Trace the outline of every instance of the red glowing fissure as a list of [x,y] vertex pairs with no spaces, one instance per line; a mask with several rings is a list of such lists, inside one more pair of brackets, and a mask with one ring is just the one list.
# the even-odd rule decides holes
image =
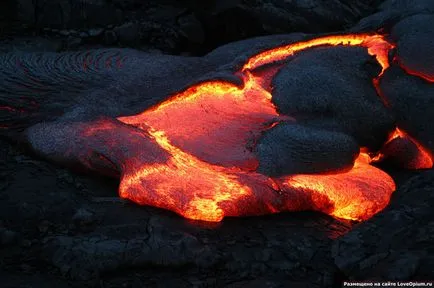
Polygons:
[[[389,66],[388,53],[394,47],[380,35],[361,34],[323,37],[271,49],[251,57],[239,72],[244,82],[242,87],[223,81],[209,81],[192,86],[161,103],[137,115],[117,118],[123,123],[134,126],[145,132],[169,156],[165,161],[148,163],[128,159],[124,160],[119,190],[120,196],[144,205],[150,205],[171,210],[187,218],[208,221],[220,221],[226,216],[258,215],[283,211],[316,210],[336,217],[355,220],[367,220],[386,206],[395,188],[395,184],[391,177],[369,163],[380,160],[381,156],[371,156],[366,152],[361,152],[352,169],[343,173],[323,175],[296,175],[274,178],[270,178],[257,172],[258,161],[249,147],[260,137],[261,133],[283,120],[291,121],[290,117],[278,114],[271,100],[269,79],[277,72],[277,63],[298,52],[312,47],[341,45],[363,47],[376,58],[382,69],[381,74],[372,82],[377,86],[379,78]],[[417,168],[432,168],[432,157],[419,143],[412,139],[420,150]],[[260,74],[255,68],[267,66]],[[398,129],[400,137],[409,137]]]

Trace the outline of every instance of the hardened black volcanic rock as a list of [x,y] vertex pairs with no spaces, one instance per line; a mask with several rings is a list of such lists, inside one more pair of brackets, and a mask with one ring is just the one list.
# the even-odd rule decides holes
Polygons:
[[0,2],[0,26],[6,35],[34,34],[44,35],[52,39],[61,39],[63,49],[79,49],[83,47],[102,45],[136,47],[143,49],[157,49],[171,53],[203,53],[228,42],[262,35],[295,32],[315,33],[342,30],[349,27],[371,12],[380,1],[376,0],[363,1],[359,0],[343,1],[345,0],[275,1],[263,0],[259,1],[245,0],[230,1],[224,0],[203,1],[191,0],[178,1],[174,0],[154,1],[129,0],[99,1],[65,0],[42,0],[38,1],[24,0]]
[[434,10],[432,14],[422,14],[416,15],[406,18],[393,27],[392,32],[392,38],[397,45],[397,59],[404,69],[411,73],[416,73],[419,75],[430,78],[434,83],[434,53],[431,52],[434,51]]
[[278,46],[283,46],[301,41],[305,41],[314,38],[315,36],[311,34],[297,33],[293,33],[289,34],[261,36],[237,41],[226,44],[216,48],[205,55],[205,59],[213,63],[228,63],[222,67],[227,68],[234,72],[239,71],[243,64],[251,57],[268,49]]
[[333,255],[336,264],[349,279],[366,280],[382,280],[386,281],[401,280],[428,280],[432,278],[432,268],[434,264],[434,256],[432,252],[434,248],[434,213],[432,208],[434,204],[434,171],[428,171],[412,178],[395,192],[390,205],[382,212],[368,221],[357,226],[350,232],[336,241],[333,248]]
[[[169,212],[149,207],[139,207],[118,198],[116,182],[63,169],[24,153],[14,145],[0,140],[0,278],[4,287],[181,287],[337,287],[345,279],[415,280],[432,278],[433,256],[433,171],[422,173],[404,185],[408,176],[402,173],[392,174],[399,185],[389,207],[368,222],[356,226],[316,213],[292,213],[240,219],[227,219],[215,226],[185,220]],[[196,1],[171,6],[171,1],[117,1],[40,1],[18,0],[20,18],[15,17],[14,2],[1,1],[0,14],[0,33],[13,35],[24,31],[17,19],[29,21],[32,33],[48,35],[49,40],[36,38],[2,39],[0,51],[20,50],[31,51],[53,51],[119,45],[177,53],[187,50],[194,54],[210,50],[218,43],[235,37],[239,40],[248,36],[290,31],[307,32],[322,28],[314,24],[330,22],[333,30],[339,30],[362,12],[375,6],[369,1],[258,1],[248,7],[242,5],[245,1],[200,1],[204,7],[198,6]],[[32,83],[39,93],[52,95],[47,99],[59,99],[42,106],[52,111],[71,107],[71,103],[93,103],[94,111],[75,110],[69,114],[70,119],[79,114],[96,115],[103,109],[109,114],[119,113],[119,104],[139,110],[158,101],[160,94],[149,91],[150,81],[137,85],[138,80],[154,75],[152,81],[172,79],[172,89],[164,82],[155,86],[165,93],[188,84],[194,78],[227,77],[249,54],[277,44],[295,41],[309,37],[300,33],[292,36],[267,37],[228,45],[217,49],[201,59],[191,58],[184,66],[175,58],[165,62],[153,57],[133,63],[126,60],[119,72],[115,54],[94,54],[110,65],[97,70],[91,65],[85,73],[83,66],[86,53],[72,54],[62,59],[33,58],[28,64],[38,69],[31,71],[53,71],[50,75],[38,73],[41,83],[21,81],[29,76],[23,69],[16,69],[16,57],[9,69],[10,82],[2,81],[0,94],[16,89],[25,96],[34,96],[26,84]],[[406,66],[431,71],[431,58],[413,54],[419,52],[410,32],[416,26],[421,50],[429,52],[431,40],[427,37],[431,22],[424,25],[417,22],[432,16],[412,16],[418,14],[431,15],[434,9],[432,0],[388,0],[383,3],[378,13],[362,20],[352,31],[373,32],[378,29],[390,33],[395,24],[401,22],[392,35],[398,42],[398,56]],[[395,64],[384,76],[381,87],[390,99],[391,109],[399,124],[428,147],[433,148],[429,131],[432,120],[432,84],[415,76],[409,76]],[[322,74],[336,74],[355,85],[360,94],[350,94],[346,82],[337,86],[352,99],[374,96],[370,80],[379,71],[375,64],[371,74],[359,74],[360,69],[351,70],[344,64],[322,67],[324,61],[312,59],[304,62],[319,64],[317,68],[309,67],[313,72],[323,70]],[[320,118],[299,112],[297,123],[310,129],[326,129],[338,134],[344,130],[341,120],[326,113]],[[155,59],[152,65],[161,70],[148,71],[140,64]],[[294,5],[303,5],[307,14],[298,15]],[[222,31],[235,32],[213,40],[214,35]],[[316,78],[299,67],[291,70]],[[358,89],[357,83],[363,83],[371,88]],[[214,13],[206,10],[216,2]],[[354,52],[362,55],[363,60],[368,60],[366,53]],[[325,92],[336,89],[332,84]],[[3,60],[0,71],[7,66]],[[131,98],[115,97],[128,94]],[[342,16],[341,11],[351,12]],[[138,14],[138,19],[129,15]],[[87,93],[76,93],[84,89]]]
[[434,151],[434,135],[431,131],[434,120],[434,115],[433,111],[434,103],[434,84],[427,81],[416,76],[409,75],[398,66],[392,66],[385,74],[380,84],[381,89],[388,100],[390,107],[394,114],[397,120],[398,126],[411,135],[427,148],[431,151]]
[[328,124],[332,122],[338,125],[334,129],[344,132],[354,137],[360,146],[369,147],[374,150],[385,141],[384,137],[393,127],[393,118],[382,102],[376,91],[372,81],[380,72],[380,68],[373,57],[368,54],[365,49],[357,47],[326,47],[312,49],[299,53],[294,57],[281,69],[273,80],[273,101],[281,113],[290,115],[305,122],[311,119],[320,118],[325,119]]
[[332,260],[330,248],[334,239],[348,231],[352,225],[317,213],[289,213],[259,217],[225,219],[222,223],[211,224],[189,221],[169,212],[149,207],[140,207],[117,198],[117,184],[109,180],[86,176],[64,170],[43,161],[24,156],[10,145],[2,141],[0,147],[0,220],[0,238],[6,240],[0,247],[2,287],[15,287],[32,283],[32,287],[102,287],[205,287],[238,287],[243,286],[290,287],[332,287],[339,273]]
[[[16,114],[15,124],[20,126],[20,118],[37,117],[35,121],[56,119],[63,114],[66,118],[92,117],[104,114],[114,116],[137,113],[166,98],[171,94],[183,89],[194,81],[198,82],[217,66],[203,59],[194,57],[189,58],[185,57],[145,53],[130,49],[99,49],[90,51],[53,53],[45,52],[32,53],[24,52],[6,53],[0,54],[0,61],[2,68],[0,75],[1,86],[0,91],[1,98],[0,105],[27,109],[26,113]],[[29,100],[37,103],[37,114],[30,113]],[[6,110],[0,110],[0,120],[7,122],[3,115]],[[221,78],[220,74],[212,78]],[[15,93],[20,94],[17,98]]]
[[434,13],[434,2],[430,0],[386,0],[378,7],[377,12],[360,20],[358,24],[351,28],[350,31],[355,32],[364,32],[381,31],[386,33],[390,33],[393,26],[403,19],[416,15],[430,14]]
[[315,33],[342,30],[351,26],[364,16],[372,12],[380,1],[372,0],[367,1],[353,0],[349,1],[337,0],[327,0],[323,1],[311,0],[306,1],[264,0],[239,0],[235,1],[221,0],[207,1],[189,0],[190,6],[194,13],[203,25],[207,35],[214,35],[208,39],[209,43],[219,44],[244,38],[248,38],[261,35],[295,32]]
[[352,167],[353,163],[359,152],[359,147],[355,139],[348,135],[342,133],[324,130],[297,124],[290,123],[288,124],[280,124],[273,128],[265,132],[255,147],[255,151],[259,161],[259,166],[258,171],[267,175],[277,176],[300,173],[316,173],[325,171],[329,172],[343,170]]

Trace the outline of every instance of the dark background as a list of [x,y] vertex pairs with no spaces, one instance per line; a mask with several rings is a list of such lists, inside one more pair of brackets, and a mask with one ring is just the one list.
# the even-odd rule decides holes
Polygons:
[[[149,207],[141,207],[117,198],[117,181],[77,173],[51,164],[25,153],[4,139],[0,139],[0,287],[262,287],[339,287],[344,279],[425,280],[433,277],[434,209],[434,175],[433,171],[409,172],[387,170],[399,184],[390,206],[369,221],[361,224],[338,220],[314,212],[288,213],[260,217],[229,219],[217,224],[191,222],[169,212]],[[149,52],[182,55],[202,55],[224,43],[261,35],[296,32],[315,33],[343,31],[353,26],[362,18],[375,12],[380,1],[344,0],[223,0],[219,1],[123,0],[0,0],[0,52],[19,50],[28,51],[65,51],[104,47],[131,47]]]
[[208,1],[184,0],[180,1],[170,0],[151,1],[132,0],[7,0],[0,3],[0,35],[9,40],[37,36],[51,40],[33,44],[52,50],[78,49],[88,47],[111,46],[127,46],[145,50],[155,49],[172,54],[203,54],[220,45],[233,41],[261,35],[295,32],[315,33],[340,30],[350,27],[363,17],[372,12],[380,1],[376,0],[306,0],[302,1],[268,0],[220,0]]

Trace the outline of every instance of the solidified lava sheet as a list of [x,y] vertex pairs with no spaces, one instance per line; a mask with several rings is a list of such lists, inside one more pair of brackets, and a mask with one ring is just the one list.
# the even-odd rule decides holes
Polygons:
[[[190,219],[220,222],[226,216],[260,215],[285,211],[316,210],[341,218],[356,220],[367,220],[388,204],[395,187],[393,179],[383,171],[370,164],[387,158],[403,167],[412,169],[431,168],[433,164],[428,140],[420,141],[417,128],[402,121],[395,121],[395,114],[401,107],[393,88],[400,83],[383,90],[384,81],[395,81],[388,71],[400,64],[406,68],[406,50],[397,52],[405,57],[390,64],[389,53],[397,47],[382,35],[370,34],[350,34],[325,36],[278,46],[252,55],[235,71],[224,77],[237,80],[203,79],[187,86],[175,93],[166,93],[167,99],[137,114],[122,112],[115,117],[102,117],[96,120],[80,120],[41,123],[27,129],[26,134],[33,149],[52,160],[64,163],[78,163],[87,168],[122,178],[119,187],[120,196],[141,204],[168,209]],[[420,71],[421,79],[410,64],[407,70],[419,81],[430,81],[429,71]],[[68,115],[80,115],[81,110],[77,109]],[[175,69],[166,77],[176,76]],[[164,90],[164,83],[158,83],[159,87]]]

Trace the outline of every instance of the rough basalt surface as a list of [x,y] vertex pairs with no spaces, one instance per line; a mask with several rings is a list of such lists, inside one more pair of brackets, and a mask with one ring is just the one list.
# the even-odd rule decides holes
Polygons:
[[[63,115],[63,120],[96,118],[103,108],[105,115],[114,116],[157,103],[166,95],[192,84],[212,79],[224,79],[238,85],[242,82],[234,72],[253,54],[275,46],[313,38],[312,33],[336,31],[365,32],[383,31],[397,45],[396,53],[390,55],[391,65],[378,85],[388,102],[386,109],[374,89],[372,79],[379,71],[379,66],[365,50],[354,48],[311,49],[289,60],[275,79],[276,89],[272,91],[273,101],[286,113],[294,114],[299,123],[282,123],[263,135],[264,150],[258,145],[257,156],[276,160],[262,163],[261,169],[271,174],[308,163],[316,158],[315,153],[282,154],[288,147],[284,140],[295,139],[302,145],[316,141],[329,150],[324,159],[339,157],[336,169],[351,161],[358,143],[376,148],[382,141],[377,138],[397,124],[433,152],[434,146],[432,128],[434,103],[433,64],[433,0],[386,0],[375,10],[376,1],[176,1],[82,1],[2,1],[0,21],[1,52],[20,50],[15,54],[0,54],[1,64],[0,71],[9,71],[0,85],[0,95],[9,101],[8,91],[19,91],[22,96],[31,97],[35,91],[58,102],[43,103],[41,113],[32,115],[31,122],[55,120],[60,116],[51,112],[73,107]],[[381,167],[393,177],[398,187],[387,208],[366,222],[355,223],[312,212],[285,213],[260,217],[230,218],[215,224],[186,220],[168,211],[136,205],[118,198],[118,182],[98,176],[84,174],[81,170],[67,170],[44,161],[16,143],[1,139],[0,144],[0,278],[3,287],[337,287],[345,280],[432,280],[434,229],[434,171],[404,171],[385,166]],[[101,69],[82,65],[90,54],[66,52],[60,60],[53,54],[21,54],[25,52],[67,51],[110,46],[127,46],[151,52],[147,57],[131,61],[132,50],[98,50],[90,55],[108,65]],[[203,54],[212,50],[206,57],[182,59],[161,57],[161,51],[176,54]],[[259,35],[296,32],[296,34],[267,36],[216,46],[231,41]],[[20,56],[28,59],[29,69],[15,69]],[[31,87],[22,84],[37,76],[40,82]],[[17,113],[15,120],[29,122],[29,115]],[[316,130],[323,131],[319,138],[303,137]],[[9,121],[9,114],[0,111],[0,122]],[[348,115],[356,115],[354,122],[344,122]],[[81,109],[83,103],[94,109]],[[293,166],[284,166],[293,159]]]
[[392,129],[394,120],[378,96],[372,83],[372,79],[380,73],[381,69],[368,53],[364,49],[356,47],[337,47],[327,48],[318,48],[303,52],[298,55],[282,68],[273,80],[273,101],[282,113],[290,115],[307,123],[311,119],[320,118],[329,123],[333,122],[337,124],[336,129],[355,137],[360,146],[376,148],[385,140],[378,136],[383,135]]
[[391,108],[396,116],[398,123],[414,137],[418,137],[423,145],[430,149],[434,149],[434,135],[430,131],[430,127],[433,120],[432,106],[434,103],[434,84],[426,81],[418,77],[406,74],[400,67],[395,66],[386,72],[380,84],[383,92],[389,100]]
[[413,177],[402,186],[396,193],[389,207],[369,221],[359,225],[352,231],[337,240],[333,246],[333,255],[336,264],[342,271],[353,279],[362,280],[382,280],[387,279],[392,281],[403,280],[422,280],[431,279],[434,260],[432,253],[434,239],[433,237],[434,227],[433,214],[431,206],[434,198],[434,190],[431,184],[434,179],[433,171],[429,171]]
[[[338,171],[346,168],[348,164],[353,162],[358,154],[359,147],[355,139],[348,135],[342,133],[324,130],[320,130],[307,126],[291,123],[293,124],[281,124],[266,132],[264,134],[256,146],[256,154],[260,163],[258,171],[267,175],[278,176],[299,173],[317,173],[325,170],[332,171]],[[307,154],[305,147],[312,147]]]
[[116,184],[103,179],[79,175],[22,155],[2,141],[1,160],[2,185],[1,192],[2,246],[1,250],[3,283],[8,287],[36,282],[36,288],[51,285],[58,287],[95,287],[102,284],[106,287],[165,287],[174,285],[178,287],[265,285],[272,287],[283,287],[288,283],[308,283],[314,287],[332,286],[339,273],[334,264],[329,250],[334,239],[350,230],[352,225],[315,213],[300,213],[238,219],[230,219],[218,224],[210,224],[185,220],[169,212],[149,207],[140,207],[116,198]]

